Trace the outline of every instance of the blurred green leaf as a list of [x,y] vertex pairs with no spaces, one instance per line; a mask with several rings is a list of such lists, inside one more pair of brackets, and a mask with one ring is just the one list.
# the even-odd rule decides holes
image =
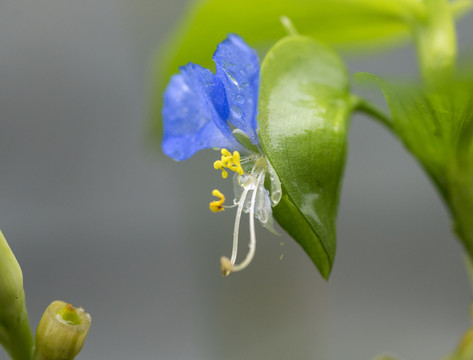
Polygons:
[[389,354],[381,354],[372,359],[373,360],[398,360],[399,358],[397,356]]
[[262,64],[260,95],[258,109],[259,137],[264,150],[280,179],[283,191],[282,201],[274,208],[273,214],[278,222],[303,248],[315,264],[324,278],[328,278],[334,261],[336,246],[336,218],[340,188],[345,161],[347,124],[352,105],[348,89],[348,77],[343,62],[333,51],[309,37],[295,36],[285,38],[279,42],[269,51]]
[[422,74],[425,82],[430,84],[450,78],[453,73],[456,59],[456,37],[454,16],[449,9],[449,4],[448,0],[424,0],[426,11],[425,21],[414,22],[412,26]]
[[441,360],[471,360],[473,357],[473,328],[470,328],[463,336],[460,341],[455,351],[450,355]]
[[418,160],[436,185],[443,198],[450,209],[457,233],[462,240],[469,254],[473,259],[473,81],[468,79],[458,80],[444,83],[439,87],[398,86],[388,83],[377,77],[367,74],[363,74],[356,77],[372,79],[377,82],[385,94],[393,119],[393,130],[402,140],[407,148]]
[[[334,46],[353,51],[362,52],[369,48],[377,50],[409,38],[413,25],[426,19],[426,9],[422,2],[414,0],[260,0],[202,0],[194,2],[169,38],[165,47],[156,53],[153,72],[150,115],[151,121],[151,135],[159,140],[161,136],[161,119],[162,93],[171,75],[177,72],[179,67],[192,61],[208,68],[214,68],[211,56],[217,44],[223,40],[229,33],[236,33],[243,37],[251,46],[266,49],[287,34],[280,22],[281,16],[285,16],[292,20],[296,28],[301,34],[314,36],[321,41]],[[471,6],[471,0],[459,0],[449,3],[450,11],[457,17],[468,11]]]
[[455,20],[471,10],[473,3],[471,0],[459,0],[455,1],[441,0],[423,0],[424,5],[422,15],[417,17],[416,21],[412,22],[410,26],[412,30],[413,37],[415,41],[420,63],[420,69],[425,83],[432,84],[437,83],[451,78],[454,72],[457,52]]
[[161,133],[161,96],[170,76],[178,71],[178,67],[193,62],[212,69],[214,65],[211,56],[217,45],[230,33],[236,33],[243,37],[251,46],[267,49],[278,40],[287,35],[280,21],[281,16],[288,16],[301,34],[311,35],[326,43],[363,52],[367,46],[373,47],[405,39],[409,36],[409,28],[405,21],[406,17],[411,17],[413,13],[422,13],[423,7],[416,1],[410,0],[259,0],[207,0],[195,2],[181,21],[163,49],[155,55],[151,117],[152,135],[160,139]]

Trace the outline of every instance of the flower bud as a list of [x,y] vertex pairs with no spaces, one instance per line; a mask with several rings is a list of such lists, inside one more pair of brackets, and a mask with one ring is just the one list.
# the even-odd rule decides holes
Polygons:
[[37,328],[35,341],[34,360],[73,360],[81,350],[90,327],[91,323],[91,316],[81,308],[75,308],[70,304],[60,301],[53,301],[45,311]]

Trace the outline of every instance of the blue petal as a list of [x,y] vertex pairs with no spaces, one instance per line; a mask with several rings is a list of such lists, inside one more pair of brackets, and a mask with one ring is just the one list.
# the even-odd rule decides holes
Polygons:
[[228,106],[228,120],[232,125],[246,133],[253,144],[257,145],[259,142],[257,135],[257,107],[259,84],[259,61],[256,52],[245,43],[242,38],[236,35],[229,35],[226,40],[219,44],[216,51],[213,56],[213,59],[216,64],[216,77],[224,84]]
[[173,76],[164,94],[164,104],[162,113],[164,126],[164,134],[162,148],[164,153],[175,160],[185,160],[201,149],[216,147],[220,148],[224,147],[234,150],[240,150],[241,146],[233,136],[226,120],[228,113],[228,106],[226,102],[224,87],[211,71],[191,63],[180,68],[181,73]]

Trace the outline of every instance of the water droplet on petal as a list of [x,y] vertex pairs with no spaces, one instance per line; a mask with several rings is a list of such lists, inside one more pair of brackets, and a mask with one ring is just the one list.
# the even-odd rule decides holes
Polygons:
[[244,103],[245,99],[243,95],[239,94],[235,97],[235,102],[241,105]]
[[241,119],[242,115],[242,110],[240,106],[236,105],[232,105],[230,108],[231,114],[234,119]]

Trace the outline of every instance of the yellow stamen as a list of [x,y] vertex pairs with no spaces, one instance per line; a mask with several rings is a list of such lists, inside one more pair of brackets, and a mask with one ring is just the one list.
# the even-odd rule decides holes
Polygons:
[[212,191],[212,195],[219,198],[219,200],[215,200],[211,202],[210,201],[209,207],[212,212],[219,212],[224,210],[223,204],[225,200],[225,197],[219,190],[215,189]]
[[234,151],[232,155],[228,150],[223,148],[221,151],[221,160],[214,161],[214,168],[217,170],[222,170],[222,178],[228,178],[228,173],[225,168],[238,173],[241,176],[244,172],[240,163],[240,155],[238,151]]

